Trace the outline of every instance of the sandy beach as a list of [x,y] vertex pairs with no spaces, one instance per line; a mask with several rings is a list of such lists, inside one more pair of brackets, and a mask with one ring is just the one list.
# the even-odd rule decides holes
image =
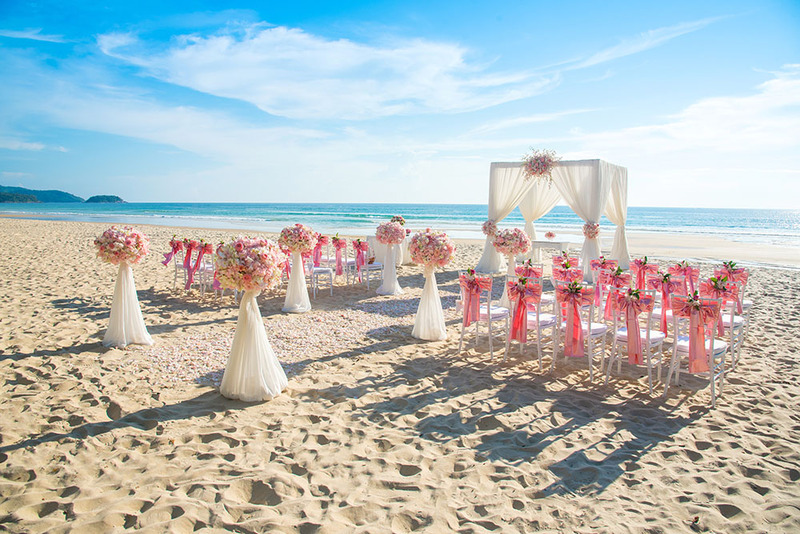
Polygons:
[[502,348],[491,358],[485,341],[476,347],[471,332],[465,350],[459,354],[460,315],[455,312],[457,270],[475,265],[482,250],[477,242],[459,242],[455,263],[436,274],[448,324],[448,340],[422,343],[409,335],[424,281],[420,266],[401,266],[397,273],[405,294],[383,298],[362,286],[339,285],[312,300],[313,311],[302,315],[282,314],[283,289],[259,296],[267,334],[289,377],[289,389],[270,402],[246,403],[224,399],[217,389],[233,335],[238,310],[233,298],[173,290],[173,267],[159,264],[173,234],[216,242],[239,232],[142,226],[151,241],[151,253],[134,271],[140,304],[155,345],[121,350],[102,347],[117,270],[95,258],[92,240],[110,225],[0,218],[0,371],[4,392],[0,402],[0,528],[13,532],[186,532],[201,531],[334,533],[345,532],[790,532],[800,530],[800,339],[800,251],[694,236],[630,235],[631,255],[704,261],[707,276],[712,262],[731,259],[751,266],[752,323],[739,366],[730,374],[713,410],[706,381],[687,376],[663,401],[661,383],[651,397],[644,370],[626,366],[605,387],[597,375],[591,383],[585,363],[558,361],[554,373],[539,370],[534,345],[502,362]]

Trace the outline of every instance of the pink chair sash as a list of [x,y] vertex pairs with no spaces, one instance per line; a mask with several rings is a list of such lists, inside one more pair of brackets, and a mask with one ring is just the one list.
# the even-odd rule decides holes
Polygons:
[[661,274],[648,276],[646,281],[647,289],[651,289],[660,290],[662,299],[660,322],[660,329],[665,335],[668,333],[667,314],[670,304],[670,295],[674,293],[681,285],[680,281],[671,278],[665,279]]
[[527,315],[528,307],[536,305],[540,302],[542,293],[542,288],[539,284],[527,283],[523,285],[517,282],[512,281],[507,283],[507,292],[509,300],[515,303],[515,310],[512,318],[511,329],[509,334],[510,339],[514,339],[522,343],[527,343]]
[[463,307],[464,314],[462,323],[464,327],[468,327],[474,322],[480,320],[480,296],[482,291],[491,289],[492,281],[490,277],[480,277],[470,278],[464,275],[459,275],[459,283],[462,291]]
[[567,282],[576,282],[582,281],[583,277],[582,269],[573,267],[566,269],[562,267],[557,266],[553,266],[552,270],[553,274],[553,278],[558,281]]
[[333,244],[335,249],[336,265],[336,270],[335,272],[336,276],[340,276],[344,273],[343,266],[343,262],[342,253],[346,246],[346,240],[342,238],[333,238]]
[[639,295],[631,294],[629,289],[626,293],[618,292],[614,292],[614,297],[613,302],[616,310],[625,315],[627,334],[627,348],[629,363],[639,365],[643,364],[643,350],[638,317],[640,313],[653,311],[654,303],[654,299],[652,295]]
[[[727,277],[728,280],[739,283],[742,287],[747,284],[747,281],[749,277],[749,273],[743,268],[728,269],[727,267],[714,269],[715,276],[718,278]],[[737,313],[742,315],[743,309],[740,292],[737,289],[734,293],[733,297],[736,304]]]
[[[599,280],[604,286],[615,287],[630,287],[631,281],[631,275],[628,273],[615,274],[614,272],[601,272]],[[612,320],[614,307],[613,305],[612,298],[613,293],[609,292],[606,301],[604,311],[604,318],[607,320]]]
[[185,243],[185,254],[183,264],[184,269],[188,272],[191,268],[191,262],[192,254],[195,248],[199,247],[198,243],[194,241],[190,241]]
[[552,257],[552,262],[554,266],[562,266],[567,261],[569,261],[571,267],[577,267],[579,262],[578,257],[570,257],[562,255],[556,255]]
[[[592,271],[601,271],[605,269],[613,271],[617,269],[618,265],[618,260],[608,260],[603,257],[596,259],[590,260],[590,267]],[[595,306],[600,306],[602,293],[604,285],[601,281],[601,272],[599,272],[597,278],[595,286],[595,293],[594,302]]]
[[203,244],[197,247],[198,251],[198,255],[196,260],[195,265],[188,270],[187,281],[185,287],[186,290],[189,290],[194,280],[194,277],[197,272],[202,264],[202,260],[205,254],[213,253],[213,246],[210,244]]
[[353,241],[352,245],[355,252],[355,261],[359,282],[362,282],[362,269],[366,263],[366,252],[368,248],[368,244],[365,242],[357,241]]
[[641,260],[636,259],[630,265],[631,272],[635,278],[635,287],[638,289],[645,289],[646,283],[646,278],[647,274],[658,274],[658,265],[651,263],[645,263]]
[[[734,284],[724,286],[724,288],[716,288],[710,280],[700,282],[700,287],[699,292],[700,296],[709,298],[722,299],[723,304],[727,304],[727,302],[732,301],[736,302],[739,300],[737,286]],[[719,320],[717,333],[721,336],[724,335],[724,325]]]
[[579,357],[584,356],[583,341],[583,330],[580,317],[580,310],[582,306],[591,304],[593,300],[593,291],[590,287],[581,286],[579,292],[572,292],[568,287],[560,286],[556,290],[556,298],[559,303],[566,305],[566,328],[564,350],[566,356]]
[[683,263],[678,263],[668,268],[668,274],[674,275],[685,276],[684,281],[683,290],[687,293],[692,293],[696,292],[694,280],[699,278],[699,268],[694,268],[688,265],[684,265]]
[[[685,298],[672,298],[672,304],[673,314],[677,317],[689,317],[689,372],[696,373],[709,371],[708,358],[706,353],[705,326],[714,322],[719,317],[720,307],[716,302],[705,303],[697,301],[693,301]],[[711,341],[711,349],[713,352],[713,335]]]
[[166,259],[161,263],[166,267],[177,253],[183,250],[183,243],[180,241],[174,240],[170,242],[171,246],[171,251],[163,254]]
[[313,267],[319,267],[321,262],[322,250],[322,244],[319,240],[313,250]]
[[515,267],[515,274],[520,277],[531,278],[541,278],[543,274],[543,270],[541,267],[537,267],[522,265]]

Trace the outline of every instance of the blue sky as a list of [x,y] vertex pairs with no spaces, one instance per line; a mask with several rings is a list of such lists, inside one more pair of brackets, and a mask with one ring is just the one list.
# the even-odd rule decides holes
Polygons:
[[359,202],[425,202],[486,203],[489,162],[518,160],[530,147],[554,149],[565,159],[601,158],[629,168],[629,205],[797,208],[800,186],[800,5],[797,1],[551,2],[400,1],[396,2],[21,2],[5,0],[0,7],[0,184],[69,191],[79,195],[116,194],[130,201]]

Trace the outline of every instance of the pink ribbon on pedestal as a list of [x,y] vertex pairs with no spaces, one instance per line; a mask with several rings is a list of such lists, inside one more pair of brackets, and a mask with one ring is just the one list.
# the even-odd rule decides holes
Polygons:
[[170,243],[171,247],[171,251],[167,253],[164,253],[165,260],[161,263],[166,267],[177,253],[183,250],[183,244],[181,241],[173,240]]
[[635,277],[635,285],[637,289],[645,289],[646,283],[646,274],[658,274],[658,264],[645,263],[641,260],[636,259],[630,265],[631,272]]
[[468,327],[474,322],[480,320],[480,295],[482,291],[491,289],[492,281],[490,277],[480,277],[470,278],[464,275],[459,275],[459,282],[462,292],[464,316],[463,317],[463,326]]
[[568,286],[559,286],[556,290],[556,298],[559,303],[566,304],[566,327],[564,351],[566,356],[578,357],[584,356],[583,341],[583,330],[580,317],[580,308],[585,305],[591,305],[593,298],[593,292],[590,287],[580,286],[578,292],[571,291]]
[[362,269],[365,264],[366,266],[366,258],[365,254],[368,249],[368,243],[357,240],[352,242],[355,253],[355,260],[356,268],[360,284],[363,280],[362,279]]
[[511,329],[509,335],[510,339],[514,339],[522,343],[527,343],[527,310],[530,305],[538,305],[541,299],[542,292],[542,288],[539,284],[527,283],[523,285],[518,282],[511,281],[507,283],[507,294],[510,301],[515,303],[515,309],[511,324]]
[[638,365],[643,363],[643,352],[638,317],[639,313],[652,311],[654,304],[654,299],[652,295],[642,295],[632,294],[630,288],[626,293],[618,292],[614,292],[614,301],[615,310],[625,314],[627,334],[627,348],[629,363]]
[[[631,281],[631,275],[628,273],[615,274],[614,272],[608,272],[606,273],[600,272],[599,282],[605,286],[614,287],[630,287]],[[606,301],[604,311],[604,318],[607,320],[613,320],[613,304],[612,300],[613,292],[609,292]]]
[[[709,371],[709,364],[705,344],[705,325],[713,322],[719,317],[720,309],[717,303],[705,303],[684,298],[672,298],[672,304],[673,314],[677,317],[689,317],[689,372],[696,373]],[[711,341],[711,351],[713,351],[713,335]]]
[[670,305],[670,295],[674,293],[680,286],[680,281],[669,278],[665,279],[663,275],[659,274],[655,276],[648,276],[646,283],[648,289],[660,290],[662,298],[661,303],[660,329],[665,335],[668,333],[667,312]]

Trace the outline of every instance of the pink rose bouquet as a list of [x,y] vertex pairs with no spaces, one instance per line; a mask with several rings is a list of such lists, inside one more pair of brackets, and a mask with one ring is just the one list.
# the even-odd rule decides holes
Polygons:
[[414,234],[409,244],[409,252],[414,263],[430,267],[443,267],[449,263],[455,250],[455,245],[445,232],[435,232],[428,228],[425,231]]
[[527,253],[531,247],[531,243],[530,239],[525,232],[518,228],[505,229],[498,232],[494,239],[493,244],[498,253],[506,255],[515,255]]
[[390,220],[390,222],[396,222],[398,223],[402,226],[404,226],[406,222],[403,216],[398,215],[394,215]]
[[273,287],[279,283],[286,257],[275,243],[269,240],[240,237],[233,241],[222,244],[218,247],[216,254],[216,261],[217,277],[222,287],[240,290],[248,290],[267,289]]
[[498,232],[497,223],[491,219],[487,219],[482,226],[482,230],[485,235],[492,237]]
[[556,236],[555,232],[549,231],[544,234],[544,235],[546,239],[551,240],[555,238]]
[[397,222],[390,222],[384,223],[378,226],[376,232],[376,237],[379,242],[383,244],[392,245],[401,243],[405,239],[406,233],[402,226]]
[[317,234],[309,227],[298,223],[293,226],[286,227],[281,231],[278,243],[281,247],[291,252],[310,253],[315,247],[317,240]]
[[149,253],[149,240],[147,236],[134,228],[128,227],[119,228],[115,225],[108,229],[99,237],[94,240],[94,244],[97,249],[97,257],[106,262],[117,265],[123,262],[130,264],[137,264]]

